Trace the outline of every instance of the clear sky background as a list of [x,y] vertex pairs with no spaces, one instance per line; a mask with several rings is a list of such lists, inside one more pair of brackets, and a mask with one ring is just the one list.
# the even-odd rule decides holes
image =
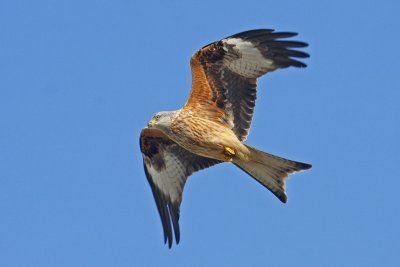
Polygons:
[[[400,185],[400,100],[399,63],[400,57],[399,18],[400,2],[396,1],[160,1],[15,1],[0,1],[0,266],[96,266],[400,266],[400,214],[398,192]],[[287,185],[289,201],[286,205],[280,203],[272,194],[234,166],[223,164],[192,175],[186,186],[181,209],[181,243],[170,250],[163,244],[162,228],[150,188],[144,174],[138,140],[140,131],[156,111],[180,109],[188,97],[191,79],[189,63],[190,56],[203,45],[241,31],[258,28],[270,28],[301,33],[294,39],[309,42],[307,50],[311,55],[306,69],[284,69],[268,75],[260,80],[257,106],[248,143],[270,153],[314,164],[311,170],[292,176]]]

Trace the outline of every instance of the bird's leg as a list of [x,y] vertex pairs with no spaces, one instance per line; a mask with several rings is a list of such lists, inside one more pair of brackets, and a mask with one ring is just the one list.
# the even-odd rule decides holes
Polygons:
[[233,156],[237,155],[236,154],[235,150],[229,147],[225,146],[224,147],[224,154],[227,161],[232,162],[233,160]]

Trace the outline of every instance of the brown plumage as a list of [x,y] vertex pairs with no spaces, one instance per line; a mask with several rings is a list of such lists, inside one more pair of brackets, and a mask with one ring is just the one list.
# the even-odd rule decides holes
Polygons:
[[151,186],[164,229],[164,240],[171,248],[173,239],[172,233],[175,232],[176,243],[180,241],[179,218],[179,209],[182,199],[182,193],[187,177],[194,172],[222,162],[232,162],[267,188],[283,202],[287,201],[285,190],[285,180],[289,174],[302,170],[309,169],[311,165],[285,159],[265,153],[243,143],[249,133],[256,97],[256,82],[259,77],[274,70],[291,66],[305,68],[305,64],[295,59],[308,57],[307,53],[293,49],[307,46],[306,43],[281,39],[298,35],[290,32],[276,32],[266,29],[238,33],[208,45],[196,52],[191,58],[192,78],[192,89],[188,100],[182,109],[170,112],[158,112],[150,121],[148,127],[141,130],[140,145],[143,156],[145,172]]

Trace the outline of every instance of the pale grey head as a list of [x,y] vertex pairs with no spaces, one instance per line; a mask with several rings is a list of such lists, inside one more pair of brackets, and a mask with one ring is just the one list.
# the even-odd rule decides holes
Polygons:
[[180,111],[181,110],[178,110],[174,111],[162,111],[157,113],[152,117],[148,123],[148,128],[156,128],[166,133],[170,132],[171,124],[178,115]]

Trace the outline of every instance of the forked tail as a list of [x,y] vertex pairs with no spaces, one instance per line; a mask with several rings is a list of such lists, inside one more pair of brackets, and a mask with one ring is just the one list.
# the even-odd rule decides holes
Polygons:
[[285,192],[285,181],[289,174],[299,171],[309,169],[313,166],[309,164],[303,163],[290,160],[275,156],[258,150],[250,146],[246,145],[251,152],[250,156],[250,160],[246,162],[242,161],[236,161],[235,165],[254,178],[268,189],[285,204],[287,201],[287,196]]

